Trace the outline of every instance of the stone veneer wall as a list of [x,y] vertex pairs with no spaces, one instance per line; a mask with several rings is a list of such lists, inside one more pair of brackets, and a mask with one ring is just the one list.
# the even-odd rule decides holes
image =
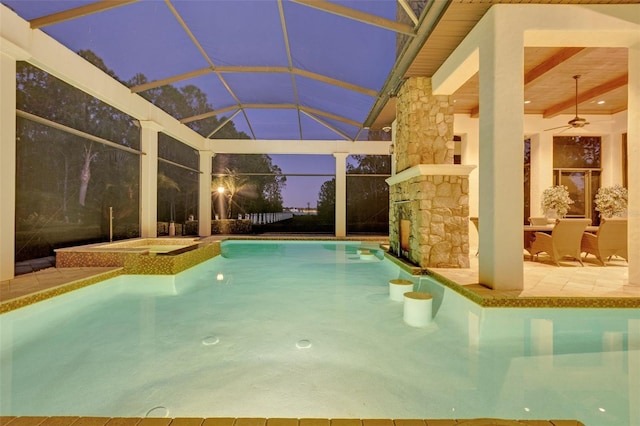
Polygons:
[[390,233],[389,238],[395,252],[399,255],[399,232],[401,219],[408,219],[411,223],[411,230],[409,240],[410,251],[405,254],[409,261],[422,267],[469,268],[469,242],[468,199],[469,183],[468,176],[451,176],[427,175],[418,176],[396,184],[390,188]]
[[[390,244],[395,253],[424,268],[431,267],[469,268],[468,207],[469,176],[461,171],[460,175],[427,173],[399,181],[391,179],[390,196]],[[424,165],[453,165],[454,148],[453,133],[453,104],[448,96],[437,96],[432,94],[431,79],[426,77],[411,77],[405,81],[398,94],[396,115],[397,125],[395,138],[396,170],[400,173],[406,170]],[[400,252],[400,222],[403,218],[410,221],[409,251],[405,254]]]
[[412,77],[405,81],[399,92],[396,102],[396,113],[397,125],[395,147],[397,161],[396,168],[398,172],[420,164],[453,164],[454,153],[453,130],[454,115],[453,104],[448,96],[438,96],[432,95],[431,79],[426,77]]

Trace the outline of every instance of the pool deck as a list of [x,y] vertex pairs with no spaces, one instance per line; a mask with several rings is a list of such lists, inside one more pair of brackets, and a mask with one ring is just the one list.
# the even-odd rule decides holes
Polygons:
[[[640,286],[628,285],[628,265],[623,259],[615,258],[605,266],[600,266],[593,257],[588,258],[581,267],[577,261],[569,260],[561,262],[561,266],[555,266],[542,255],[539,261],[530,261],[525,255],[524,270],[524,288],[520,290],[494,290],[478,283],[478,257],[470,254],[470,269],[451,269],[431,268],[428,272],[440,279],[451,288],[482,306],[489,307],[591,307],[614,308],[640,308]],[[39,300],[103,280],[122,273],[122,267],[94,267],[54,268],[55,261],[50,257],[48,265],[44,259],[35,260],[33,265],[22,264],[17,267],[34,271],[18,275],[14,279],[0,282],[0,313],[6,311],[20,299],[27,298]],[[217,236],[205,238],[201,242],[218,242],[225,239],[290,240],[346,240],[363,241],[372,245],[389,243],[387,236],[356,236],[345,238],[317,235],[265,235],[257,237],[239,236]],[[411,272],[424,273],[394,258],[389,257]],[[475,254],[475,247],[469,250]]]

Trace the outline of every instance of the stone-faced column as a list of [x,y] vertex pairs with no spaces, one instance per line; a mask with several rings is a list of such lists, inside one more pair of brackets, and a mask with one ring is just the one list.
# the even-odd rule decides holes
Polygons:
[[405,81],[398,94],[396,110],[397,128],[396,132],[397,168],[398,172],[420,164],[453,164],[454,147],[453,136],[453,104],[448,96],[437,96],[432,94],[431,85],[431,79],[426,77],[412,77]]
[[[468,174],[473,167],[453,165],[453,106],[449,96],[437,96],[432,94],[430,77],[412,77],[405,81],[398,94],[396,117],[397,130],[395,140],[396,168],[399,173],[387,180],[390,186],[390,241],[393,252],[422,267],[439,267],[462,268],[469,267],[468,246]],[[403,219],[410,221],[409,250],[402,250],[400,246],[400,223]]]

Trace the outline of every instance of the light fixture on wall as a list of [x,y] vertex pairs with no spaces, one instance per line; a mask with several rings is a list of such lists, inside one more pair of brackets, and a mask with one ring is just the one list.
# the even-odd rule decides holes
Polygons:
[[382,129],[385,133],[389,133],[392,129],[392,127],[390,126],[386,126],[382,127]]

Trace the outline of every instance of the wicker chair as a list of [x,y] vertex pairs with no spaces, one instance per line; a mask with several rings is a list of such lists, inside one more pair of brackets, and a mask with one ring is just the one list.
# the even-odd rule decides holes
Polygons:
[[556,223],[550,235],[543,232],[535,232],[535,241],[532,243],[530,252],[536,257],[542,252],[547,253],[555,264],[559,267],[559,260],[566,255],[575,258],[583,266],[581,255],[581,242],[582,236],[587,226],[591,223],[591,219],[557,219]]
[[581,244],[581,251],[585,253],[585,259],[590,254],[592,254],[605,266],[605,257],[608,261],[614,255],[622,257],[628,262],[627,235],[627,218],[602,218],[600,225],[596,234],[588,233],[583,233]]

